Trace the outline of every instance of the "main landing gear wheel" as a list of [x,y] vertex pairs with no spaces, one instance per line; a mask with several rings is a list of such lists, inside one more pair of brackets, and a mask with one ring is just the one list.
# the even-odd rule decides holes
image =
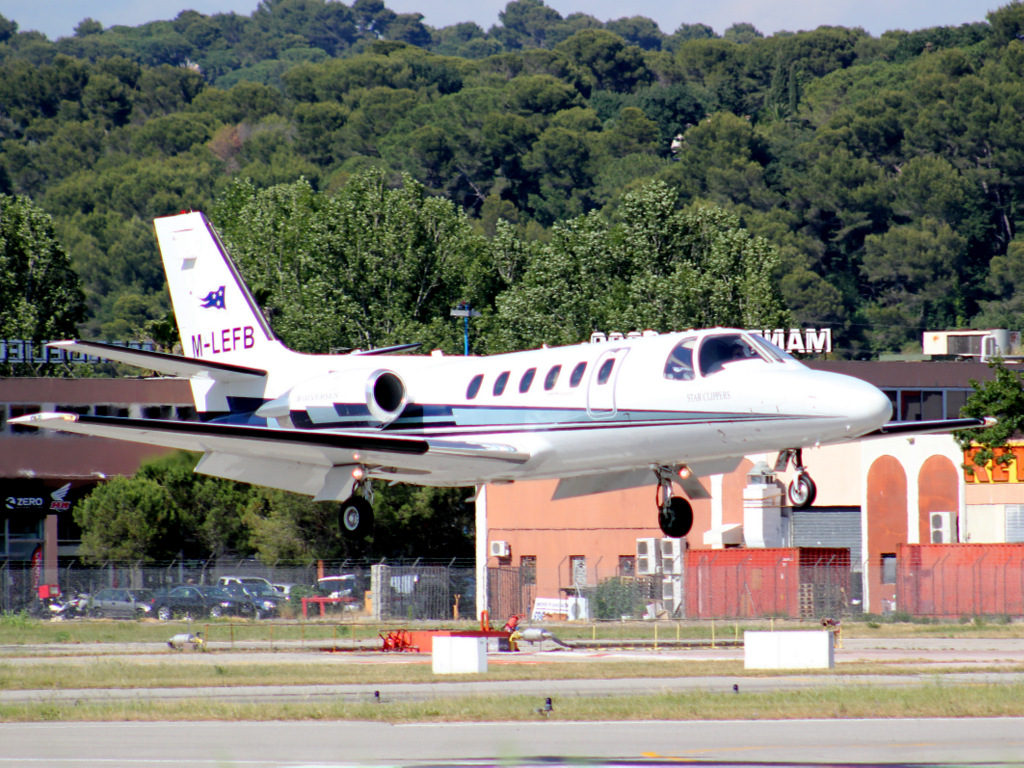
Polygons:
[[373,512],[371,504],[363,498],[356,496],[352,496],[341,505],[339,520],[342,533],[346,538],[359,539],[368,535],[373,526]]
[[812,505],[816,497],[816,486],[814,482],[808,474],[804,472],[799,472],[796,477],[788,486],[788,496],[793,508],[800,509],[804,509]]
[[659,525],[665,536],[676,538],[686,536],[691,530],[693,523],[693,512],[691,504],[685,499],[680,497],[673,497],[668,500],[668,505],[661,508],[659,512]]

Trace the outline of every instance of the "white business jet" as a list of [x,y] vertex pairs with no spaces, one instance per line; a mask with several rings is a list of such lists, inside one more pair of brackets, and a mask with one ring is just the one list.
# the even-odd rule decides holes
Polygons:
[[985,425],[984,419],[890,423],[891,403],[881,391],[857,378],[811,370],[760,336],[737,329],[716,328],[479,357],[456,357],[439,354],[386,356],[416,345],[329,355],[301,354],[288,349],[274,334],[207,219],[197,212],[156,219],[155,226],[181,339],[188,356],[139,351],[96,342],[62,341],[52,345],[190,379],[200,423],[40,412],[11,422],[203,453],[196,472],[342,502],[340,520],[343,534],[360,537],[369,530],[373,511],[365,497],[373,480],[451,487],[558,478],[555,499],[656,484],[660,527],[666,536],[685,536],[693,523],[692,507],[675,485],[691,498],[707,497],[699,476],[734,470],[744,455],[779,451],[778,472],[792,461],[798,473],[788,492],[795,507],[812,504],[816,488],[802,464],[801,449],[886,434],[934,432]]

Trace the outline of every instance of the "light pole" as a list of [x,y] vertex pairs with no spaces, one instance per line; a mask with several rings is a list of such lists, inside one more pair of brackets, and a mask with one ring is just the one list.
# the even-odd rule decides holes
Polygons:
[[462,317],[464,320],[464,355],[469,356],[469,319],[472,317],[477,317],[481,316],[481,312],[471,309],[469,302],[462,302],[457,307],[450,310],[450,315],[456,317]]

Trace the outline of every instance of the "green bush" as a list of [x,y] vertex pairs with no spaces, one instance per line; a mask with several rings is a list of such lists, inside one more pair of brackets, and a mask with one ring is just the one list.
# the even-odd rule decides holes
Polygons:
[[601,582],[596,588],[593,595],[593,616],[598,619],[619,619],[624,616],[633,617],[637,615],[642,608],[642,601],[638,597],[632,581],[626,581],[619,577],[613,577]]

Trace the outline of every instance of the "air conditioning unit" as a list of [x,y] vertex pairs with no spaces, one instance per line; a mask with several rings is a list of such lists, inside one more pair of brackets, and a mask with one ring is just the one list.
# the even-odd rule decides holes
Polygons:
[[665,608],[670,614],[675,614],[681,606],[682,600],[682,580],[678,578],[664,578],[662,584],[662,601]]
[[510,556],[510,547],[508,541],[498,540],[490,541],[490,556],[495,557],[500,557],[502,558]]
[[934,544],[944,544],[953,543],[957,540],[955,527],[956,525],[956,513],[949,511],[930,512],[930,542]]
[[663,574],[681,574],[683,571],[683,559],[685,548],[684,539],[668,538],[664,538],[659,541],[661,563]]
[[660,550],[658,544],[658,540],[653,538],[642,538],[636,540],[636,573],[640,576],[648,576],[657,574],[659,570],[660,558]]

